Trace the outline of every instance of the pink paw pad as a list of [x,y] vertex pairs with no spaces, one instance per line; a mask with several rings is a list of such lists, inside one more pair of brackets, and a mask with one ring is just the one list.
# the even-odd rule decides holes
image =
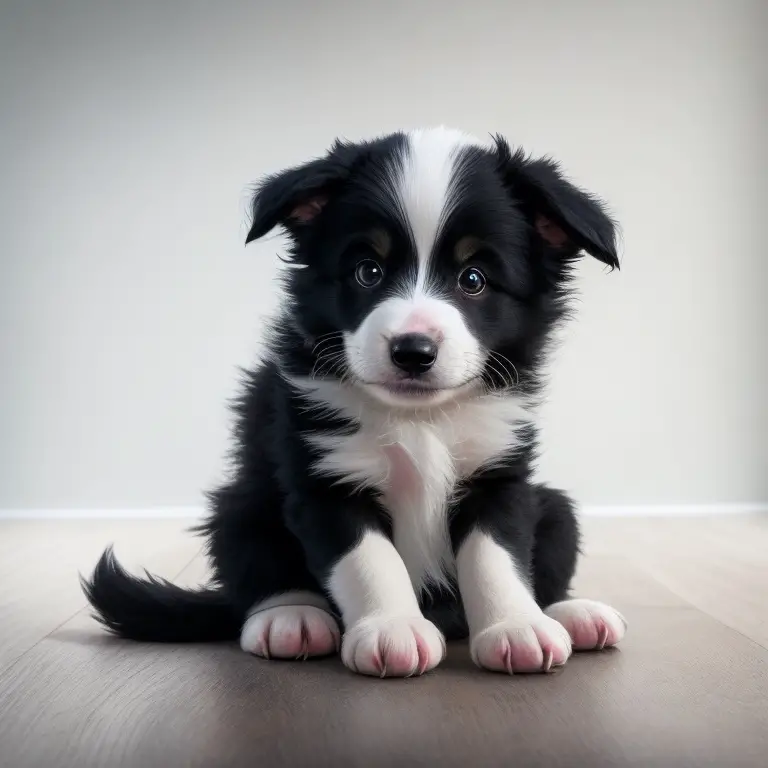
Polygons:
[[312,606],[293,606],[278,606],[261,611],[248,617],[242,629],[240,640],[241,648],[247,652],[269,659],[273,658],[288,659],[306,659],[310,657],[328,655],[339,651],[340,635],[337,623],[325,610]]
[[620,642],[626,632],[627,622],[619,612],[607,605],[596,601],[581,599],[575,599],[560,602],[548,607],[544,613],[559,622],[569,633],[575,650],[601,650],[615,645]]
[[540,617],[513,619],[495,625],[484,630],[473,637],[471,643],[471,652],[473,660],[480,666],[489,670],[511,674],[549,672],[555,667],[565,664],[571,652],[570,638],[561,626],[542,614]]
[[418,634],[414,632],[415,652],[396,650],[382,646],[381,642],[374,652],[372,662],[380,677],[393,676],[411,676],[424,674],[430,662],[430,650],[423,638]]
[[380,677],[407,677],[423,674],[437,665],[445,655],[445,646],[442,636],[435,626],[422,617],[390,618],[371,617],[353,625],[345,634],[342,649],[342,660],[353,672]]

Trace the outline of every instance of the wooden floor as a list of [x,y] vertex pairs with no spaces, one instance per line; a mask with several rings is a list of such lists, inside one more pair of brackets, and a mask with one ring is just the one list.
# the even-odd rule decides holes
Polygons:
[[267,662],[243,655],[235,645],[156,646],[123,642],[106,637],[85,611],[76,573],[88,571],[105,544],[115,542],[119,558],[186,584],[196,584],[207,576],[198,541],[185,533],[180,521],[110,521],[0,522],[0,766],[11,768],[170,767],[383,766],[768,766],[768,518],[586,520],[586,551],[576,585],[578,594],[612,602],[629,620],[629,633],[619,650],[577,655],[556,675],[504,677],[474,669],[463,644],[450,646],[447,662],[423,679],[381,680],[352,676],[336,659],[303,663]]

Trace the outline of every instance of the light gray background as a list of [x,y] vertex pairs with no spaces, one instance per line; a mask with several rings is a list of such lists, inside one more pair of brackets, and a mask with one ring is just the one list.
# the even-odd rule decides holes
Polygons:
[[275,308],[278,239],[243,249],[247,186],[261,175],[320,153],[337,134],[354,139],[395,129],[446,123],[483,136],[498,130],[530,150],[558,156],[575,179],[608,199],[624,227],[624,269],[610,276],[595,261],[582,264],[580,312],[553,364],[550,400],[545,409],[542,474],[589,504],[706,504],[768,501],[768,393],[765,226],[767,202],[765,2],[736,1],[426,2],[105,2],[3,2],[0,30],[0,251],[2,262],[0,289],[0,508],[151,508],[199,505],[200,490],[223,475],[228,423],[225,401],[235,390],[235,368],[255,358],[263,317]]

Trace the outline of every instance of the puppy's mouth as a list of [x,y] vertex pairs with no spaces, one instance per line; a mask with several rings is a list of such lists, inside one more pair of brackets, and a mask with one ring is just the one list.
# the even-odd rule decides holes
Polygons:
[[366,387],[384,395],[386,399],[415,404],[421,403],[425,404],[432,403],[438,400],[445,401],[452,399],[465,390],[469,388],[479,380],[480,376],[473,376],[457,385],[449,386],[441,386],[416,379],[403,379],[390,381],[362,382]]
[[378,385],[386,389],[394,394],[417,397],[424,396],[440,391],[442,388],[415,380],[402,380],[391,382],[385,382]]

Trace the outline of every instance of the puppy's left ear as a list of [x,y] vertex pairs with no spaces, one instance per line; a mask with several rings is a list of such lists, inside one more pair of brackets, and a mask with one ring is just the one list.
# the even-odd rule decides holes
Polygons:
[[495,137],[501,172],[513,196],[523,208],[544,248],[567,260],[575,259],[582,250],[614,269],[619,267],[616,242],[617,226],[607,213],[605,206],[599,198],[575,186],[565,178],[557,163],[550,159],[530,159],[520,150],[512,153],[506,141],[500,137]]

